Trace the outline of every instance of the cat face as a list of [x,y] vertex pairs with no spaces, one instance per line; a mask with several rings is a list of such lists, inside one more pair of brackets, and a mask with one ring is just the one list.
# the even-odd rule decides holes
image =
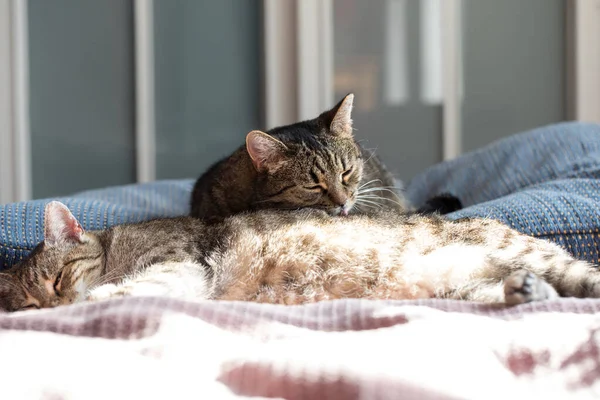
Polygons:
[[99,278],[103,262],[103,250],[96,237],[85,233],[67,207],[58,202],[51,202],[45,208],[45,240],[36,247],[25,260],[0,275],[0,310],[13,311],[53,307],[84,300],[88,290]]
[[353,96],[351,93],[332,109],[322,114],[316,119],[274,129],[269,134],[254,130],[248,134],[246,140],[246,148],[259,175],[255,189],[255,208],[264,208],[296,209],[307,207],[325,210],[332,215],[346,215],[355,204],[359,183],[362,179],[363,161],[360,150],[353,137],[351,115]]

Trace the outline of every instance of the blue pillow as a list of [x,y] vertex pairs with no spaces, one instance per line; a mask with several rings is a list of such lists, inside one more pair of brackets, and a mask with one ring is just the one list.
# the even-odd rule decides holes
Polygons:
[[22,259],[37,244],[43,240],[43,217],[45,205],[52,200],[59,200],[68,206],[85,230],[103,229],[113,225],[136,222],[161,217],[167,217],[183,215],[189,213],[189,199],[194,180],[167,180],[145,184],[136,184],[83,192],[72,196],[0,205],[0,269],[5,269]]
[[[598,264],[600,216],[600,125],[579,123],[563,123],[537,129],[501,140],[479,150],[468,153],[454,160],[435,165],[412,179],[406,187],[406,195],[415,205],[434,195],[448,190],[459,196],[466,206],[463,210],[450,214],[449,218],[487,217],[496,219],[526,234],[551,240],[563,246],[576,257]],[[189,209],[189,198],[193,180],[186,179],[132,185],[89,191],[58,199],[67,205],[86,230],[100,229],[119,224],[187,214]],[[43,214],[45,204],[54,199],[45,199],[0,206],[0,268],[7,268],[27,255],[32,248],[43,239]]]
[[574,122],[565,122],[535,129],[499,140],[477,150],[465,154],[455,159],[434,165],[414,177],[407,185],[407,195],[414,204],[421,204],[433,195],[448,191],[458,195],[466,207],[502,197],[539,184],[551,181],[578,178],[600,179],[600,125]]
[[468,217],[486,217],[496,219],[523,233],[553,241],[561,245],[576,257],[598,264],[600,237],[600,125],[575,122],[566,122],[542,127],[506,138],[452,160],[434,165],[413,178],[406,187],[406,196],[415,204],[421,204],[430,197],[445,192],[450,192],[460,198],[466,208],[447,216],[453,219]]

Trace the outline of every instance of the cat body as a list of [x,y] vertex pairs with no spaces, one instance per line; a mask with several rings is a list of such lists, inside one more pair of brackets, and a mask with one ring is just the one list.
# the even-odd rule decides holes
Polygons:
[[87,300],[99,300],[124,296],[171,296],[194,299],[235,300],[285,304],[296,304],[344,298],[390,299],[447,298],[514,304],[560,296],[575,297],[600,297],[600,273],[588,263],[575,259],[557,245],[521,234],[493,220],[477,219],[450,221],[437,216],[405,215],[386,210],[367,215],[351,215],[345,218],[334,217],[324,211],[308,209],[295,211],[270,210],[242,213],[212,224],[189,216],[116,226],[102,231],[84,232],[65,205],[53,201],[46,208],[45,240],[23,262],[0,275],[0,308],[10,311],[47,307]]
[[268,132],[252,131],[246,136],[246,144],[227,157],[211,166],[197,181],[193,189],[191,200],[191,216],[211,221],[216,221],[244,211],[266,209],[295,209],[308,207],[323,210],[333,215],[368,212],[380,208],[392,208],[402,212],[410,209],[409,204],[397,191],[393,177],[378,158],[373,153],[359,145],[353,138],[351,113],[354,96],[349,94],[333,108],[314,119],[272,129]]

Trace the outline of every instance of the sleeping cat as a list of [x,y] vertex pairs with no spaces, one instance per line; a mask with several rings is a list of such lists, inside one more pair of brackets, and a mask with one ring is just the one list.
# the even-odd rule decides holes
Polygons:
[[245,146],[240,147],[231,155],[211,166],[196,182],[191,196],[191,216],[208,220],[218,220],[243,211],[263,209],[294,209],[307,207],[324,210],[332,215],[346,215],[350,213],[362,213],[384,207],[404,211],[410,208],[403,196],[396,191],[393,177],[375,155],[358,144],[353,138],[351,114],[354,96],[350,93],[334,107],[314,119],[276,128],[267,132],[255,131],[248,133]]
[[51,307],[87,300],[97,300],[125,296],[162,295],[193,299],[237,300],[286,304],[298,304],[330,299],[349,298],[385,299],[447,298],[496,303],[516,304],[561,296],[584,297],[600,297],[600,272],[589,264],[575,259],[557,245],[521,234],[493,220],[477,219],[450,221],[437,216],[402,215],[392,211],[382,211],[368,215],[352,215],[345,218],[334,217],[321,210],[306,209],[287,212],[276,210],[242,213],[211,225],[192,217],[161,219],[136,224],[115,226],[105,230],[86,233],[66,206],[58,202],[50,202],[45,208],[45,240],[34,249],[27,259],[0,275],[0,308],[11,311]]

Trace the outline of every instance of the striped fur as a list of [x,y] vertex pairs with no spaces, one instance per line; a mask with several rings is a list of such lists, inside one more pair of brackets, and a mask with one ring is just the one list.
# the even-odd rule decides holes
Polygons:
[[265,209],[295,209],[308,207],[323,210],[333,215],[352,213],[366,213],[383,207],[406,211],[409,207],[405,199],[397,191],[393,177],[374,154],[360,146],[353,137],[351,113],[354,96],[350,94],[332,109],[323,113],[315,119],[273,129],[267,132],[253,131],[247,135],[246,145],[239,148],[231,155],[213,165],[196,181],[191,198],[191,216],[207,220],[216,221],[243,211]]
[[590,264],[575,259],[557,245],[521,234],[496,221],[483,219],[446,220],[438,216],[403,215],[390,211],[339,218],[322,211],[309,209],[294,211],[266,210],[236,215],[213,225],[191,217],[162,219],[136,224],[116,226],[102,231],[77,233],[78,225],[66,207],[53,201],[46,208],[46,231],[59,237],[41,243],[26,260],[0,276],[0,307],[10,311],[67,304],[84,300],[99,300],[113,297],[158,295],[197,299],[236,300],[286,304],[296,304],[343,298],[394,299],[443,298],[514,304],[562,296],[583,297],[600,297],[600,272]]

